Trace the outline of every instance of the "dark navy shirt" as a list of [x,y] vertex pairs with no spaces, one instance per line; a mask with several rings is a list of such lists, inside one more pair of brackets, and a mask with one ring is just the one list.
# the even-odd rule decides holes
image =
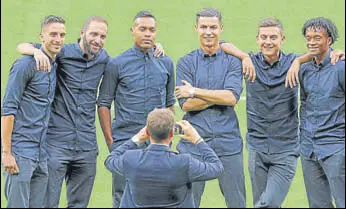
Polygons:
[[47,72],[37,71],[35,59],[31,56],[24,55],[14,63],[9,74],[8,81],[3,103],[1,115],[4,116],[12,115],[15,117],[12,135],[11,144],[12,153],[39,162],[47,160],[46,145],[46,136],[50,112],[50,107],[54,97],[55,86],[56,82],[56,63],[50,59],[51,65],[51,72]]
[[[242,89],[242,70],[241,61],[236,57],[226,54],[220,48],[215,55],[210,56],[206,55],[200,48],[180,58],[177,64],[177,86],[183,85],[181,81],[185,80],[195,87],[204,89],[215,90],[231,90],[238,102]],[[200,135],[216,153],[218,156],[225,155],[230,155],[238,153],[242,151],[242,140],[239,128],[238,120],[233,106],[219,105],[213,105],[201,111],[189,111],[184,116],[184,120],[188,120],[197,130]],[[189,146],[189,151],[194,154],[198,155],[197,149],[196,151],[193,145],[187,141],[182,139],[181,142],[185,146]],[[179,103],[181,108],[187,99],[179,99]]]
[[290,88],[285,88],[285,81],[287,73],[292,63],[297,56],[294,53],[286,54],[280,51],[279,60],[271,65],[265,60],[262,52],[254,53],[249,53],[255,67],[256,75],[256,79],[254,83],[246,81],[246,96],[247,118],[247,125],[248,131],[246,135],[247,147],[263,153],[280,153],[288,151],[298,151],[298,123],[298,87]]
[[81,150],[85,151],[98,149],[96,138],[95,118],[96,110],[96,103],[98,87],[105,70],[109,57],[106,51],[103,48],[98,55],[91,59],[87,59],[87,55],[82,52],[78,42],[71,44],[66,44],[57,56],[56,61],[58,65],[57,72],[57,77],[56,94],[52,105],[51,116],[47,136],[47,143],[53,146],[71,150]]
[[327,55],[320,64],[317,64],[313,61],[302,65],[299,75],[301,89],[300,126],[300,144],[301,154],[309,158],[314,153],[318,159],[322,159],[331,155],[345,147],[345,61],[338,61],[335,66],[330,63],[330,49]]
[[162,56],[158,58],[153,56],[153,49],[147,54],[142,52],[138,47],[135,46],[110,60],[105,73],[100,89],[98,101],[99,106],[110,108],[114,100],[115,117],[112,123],[112,134],[115,142],[129,139],[141,129],[145,126],[146,122],[147,116],[154,108],[165,108],[174,105],[175,101],[174,94],[175,81],[174,80],[174,66],[172,60],[167,56]]

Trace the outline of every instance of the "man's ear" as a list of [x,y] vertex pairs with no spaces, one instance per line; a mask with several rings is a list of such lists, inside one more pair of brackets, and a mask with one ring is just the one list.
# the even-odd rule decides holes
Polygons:
[[172,130],[169,135],[169,136],[171,139],[174,135],[174,130]]
[[44,34],[40,33],[39,37],[42,43],[43,41],[44,43],[43,35]]
[[150,136],[150,134],[147,128],[145,130],[147,135]]
[[332,38],[330,37],[328,37],[327,40],[329,47],[332,43]]

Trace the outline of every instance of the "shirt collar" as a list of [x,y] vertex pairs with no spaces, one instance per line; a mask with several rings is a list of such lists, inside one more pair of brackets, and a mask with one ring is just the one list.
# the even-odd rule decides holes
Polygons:
[[267,69],[272,68],[276,66],[281,67],[281,64],[283,61],[282,51],[280,49],[279,54],[279,60],[276,61],[272,64],[271,64],[266,61],[262,52],[260,52],[260,59],[262,62],[263,63],[264,63],[266,67],[264,68]]
[[162,144],[151,144],[146,148],[150,150],[166,151],[172,151],[170,147],[166,145]]
[[132,48],[136,55],[141,58],[149,57],[149,59],[153,59],[154,55],[153,57],[154,52],[154,48],[152,48],[147,52],[149,53],[147,53],[141,49],[139,48],[135,45],[134,44]]
[[220,46],[219,49],[216,51],[217,52],[211,55],[206,54],[202,49],[203,48],[199,48],[198,51],[199,55],[203,58],[211,58],[219,56],[222,52],[222,50]]
[[315,58],[314,56],[312,61],[314,65],[323,67],[325,66],[331,62],[330,54],[332,50],[330,47],[328,50],[328,52],[326,56],[320,63],[321,64],[317,64],[315,60]]

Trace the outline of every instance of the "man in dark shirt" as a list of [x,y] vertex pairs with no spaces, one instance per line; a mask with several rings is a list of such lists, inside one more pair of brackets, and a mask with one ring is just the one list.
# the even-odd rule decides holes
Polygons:
[[[145,125],[148,114],[155,108],[170,108],[173,112],[175,103],[174,92],[174,66],[172,61],[168,56],[154,57],[154,43],[156,36],[156,19],[149,11],[141,11],[135,16],[131,30],[134,42],[134,46],[121,54],[110,60],[106,68],[105,75],[101,84],[98,101],[100,123],[105,139],[110,151],[114,149],[127,141]],[[120,202],[125,186],[125,178],[117,173],[113,171],[113,207],[119,207]],[[115,117],[112,124],[110,110],[113,100],[114,104]]]
[[[252,184],[253,204],[255,208],[262,207],[281,207],[282,204],[288,192],[296,170],[297,160],[299,155],[298,148],[298,90],[297,86],[293,88],[285,88],[286,75],[290,68],[300,64],[308,61],[313,57],[307,53],[299,57],[293,53],[285,54],[280,48],[285,40],[283,27],[280,21],[274,18],[265,18],[259,22],[257,41],[260,50],[257,54],[249,53],[254,64],[257,76],[254,82],[246,82],[247,131],[246,137],[248,152],[248,167]],[[227,43],[223,43],[221,47],[225,52],[230,53],[232,46]]]
[[[218,178],[221,191],[225,198],[227,207],[246,207],[246,200],[244,176],[243,163],[243,145],[240,133],[238,121],[234,108],[240,97],[242,90],[242,74],[241,63],[239,59],[223,52],[219,45],[219,39],[223,28],[220,12],[215,9],[208,8],[202,10],[198,13],[195,28],[199,36],[201,48],[190,53],[179,59],[177,66],[177,86],[175,89],[176,96],[179,100],[180,107],[186,112],[183,119],[190,122],[204,139],[209,146],[213,149],[220,159],[224,168],[223,174]],[[195,145],[190,142],[185,140],[181,140],[177,147],[178,151],[182,153],[189,153],[197,159],[201,159],[201,155]],[[199,207],[202,194],[204,190],[205,181],[192,183],[195,205]]]
[[322,17],[309,19],[303,26],[302,32],[306,40],[308,50],[313,56],[313,60],[307,63],[302,65],[299,73],[301,106],[300,109],[300,149],[305,186],[310,207],[321,207],[330,208],[334,207],[333,200],[338,208],[345,208],[345,61],[339,61],[334,65],[330,64],[331,45],[338,39],[338,32],[336,27],[332,21]]
[[[143,207],[168,207],[191,208],[195,207],[192,194],[191,183],[197,181],[202,181],[214,179],[221,175],[223,171],[223,167],[221,162],[213,150],[207,145],[188,121],[181,121],[177,123],[182,128],[183,134],[181,137],[191,142],[196,148],[202,157],[200,161],[188,154],[179,154],[174,152],[169,148],[173,137],[174,125],[174,115],[169,109],[156,109],[148,114],[146,127],[129,140],[124,143],[113,150],[106,160],[105,165],[110,171],[119,173],[125,177],[127,181],[124,194],[121,200],[120,207],[128,208]],[[145,149],[138,149],[138,144],[150,139],[150,145]]]
[[47,161],[46,138],[48,123],[51,111],[50,107],[54,97],[56,78],[56,66],[55,59],[57,54],[61,49],[64,43],[65,35],[65,22],[63,18],[53,15],[45,17],[42,23],[40,38],[42,42],[42,46],[39,50],[49,58],[52,68],[50,72],[42,72],[36,69],[35,59],[31,56],[23,56],[14,63],[11,69],[1,112],[2,119],[1,123],[2,153],[1,161],[5,169],[5,195],[8,201],[7,207],[24,208],[38,208],[44,206],[44,200],[47,189],[48,175]]
[[[57,56],[56,60],[58,65],[57,74],[57,81],[56,92],[52,106],[52,112],[48,127],[47,138],[48,164],[49,176],[46,207],[52,207],[57,208],[59,204],[61,190],[64,179],[66,180],[68,207],[78,207],[83,208],[87,207],[90,197],[96,173],[96,161],[98,153],[98,148],[96,138],[95,117],[97,90],[101,79],[104,73],[105,67],[109,59],[107,52],[102,48],[105,42],[107,34],[107,23],[105,19],[99,16],[92,16],[86,20],[80,34],[80,38],[76,43],[65,45]],[[18,47],[21,53],[34,54],[36,58],[40,56],[35,47],[23,45]]]

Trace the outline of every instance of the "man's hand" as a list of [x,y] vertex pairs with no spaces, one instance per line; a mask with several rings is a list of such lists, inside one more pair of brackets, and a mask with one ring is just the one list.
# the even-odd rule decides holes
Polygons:
[[295,60],[294,60],[288,71],[286,76],[285,87],[287,88],[289,86],[291,88],[295,87],[298,83],[299,85],[299,78],[298,76],[300,68],[300,63],[297,59]]
[[47,71],[50,72],[51,70],[50,62],[48,57],[40,50],[36,50],[34,53],[34,58],[36,62],[36,68],[38,72],[40,70],[45,72]]
[[250,81],[254,82],[256,77],[255,67],[254,66],[250,56],[245,56],[242,60],[242,64],[244,77],[246,80],[247,78],[249,82]]
[[146,126],[140,130],[136,135],[137,138],[138,136],[139,142],[143,142],[149,139],[150,137],[147,130],[147,126]]
[[184,80],[182,80],[183,86],[179,86],[175,87],[175,95],[178,99],[183,98],[188,98],[192,97],[191,92],[192,92],[194,87],[191,84]]
[[2,163],[5,169],[5,171],[12,175],[18,174],[19,173],[19,169],[17,165],[16,161],[12,154],[4,153],[2,153]]
[[165,56],[165,53],[163,48],[161,44],[159,43],[155,43],[154,46],[154,50],[155,48],[154,52],[154,56],[156,57]]
[[333,50],[335,51],[331,51],[330,56],[331,60],[331,64],[335,65],[338,60],[339,60],[339,58],[343,60],[345,60],[345,53],[343,51],[339,50]]
[[189,141],[193,143],[195,143],[195,141],[201,138],[197,131],[196,130],[188,121],[184,120],[180,121],[176,123],[181,126],[182,129],[184,134],[177,135],[180,137]]

